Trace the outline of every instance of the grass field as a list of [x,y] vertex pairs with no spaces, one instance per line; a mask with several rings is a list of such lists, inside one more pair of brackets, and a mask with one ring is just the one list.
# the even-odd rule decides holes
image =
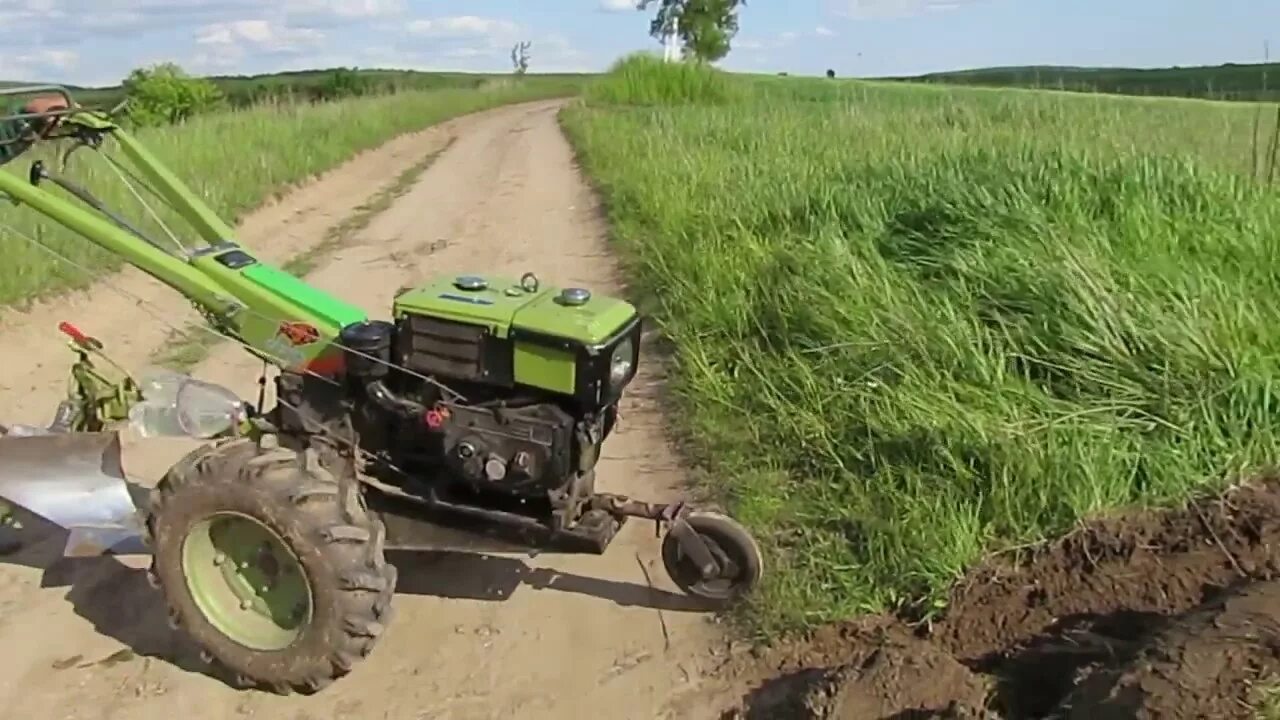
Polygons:
[[1107,68],[1036,66],[984,68],[891,79],[920,82],[997,87],[1019,87],[1149,96],[1173,96],[1228,100],[1280,100],[1280,63],[1256,63],[1162,68]]
[[[581,83],[570,78],[528,78],[523,81],[494,82],[480,88],[409,92],[316,105],[262,105],[251,109],[201,117],[182,126],[140,131],[137,136],[223,217],[233,221],[290,185],[337,166],[361,150],[372,148],[402,133],[421,129],[454,116],[512,102],[576,93]],[[115,257],[30,210],[5,203],[0,206],[0,257],[0,305],[16,303],[87,284],[84,271],[53,260],[35,245],[14,236],[5,226],[10,226],[56,250],[106,273],[121,266]],[[146,220],[146,212],[103,160],[84,150],[74,155],[66,175],[85,184],[110,206],[132,219]],[[0,170],[24,175],[31,164],[27,156]],[[182,227],[163,207],[160,213],[170,227]],[[155,223],[141,223],[162,238]]]
[[761,632],[905,606],[919,612],[941,606],[950,583],[987,552],[1020,546],[1068,531],[1080,518],[1128,505],[1172,502],[1274,458],[1280,446],[1280,274],[1274,261],[1280,246],[1280,194],[1255,178],[1254,125],[1263,148],[1272,136],[1272,109],[1204,102],[772,78],[746,81],[632,60],[594,86],[563,118],[589,172],[596,178],[642,295],[673,341],[681,429],[705,466],[708,485],[763,537],[773,570],[751,616]]

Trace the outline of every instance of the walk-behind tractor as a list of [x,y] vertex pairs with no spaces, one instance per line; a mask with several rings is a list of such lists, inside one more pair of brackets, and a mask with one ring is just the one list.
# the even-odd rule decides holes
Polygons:
[[[483,537],[498,531],[521,548],[603,553],[628,517],[650,520],[665,531],[660,554],[671,578],[683,590],[715,607],[738,599],[760,580],[761,556],[750,535],[724,515],[675,504],[653,504],[595,490],[601,447],[617,423],[619,400],[637,372],[642,323],[633,305],[581,289],[549,287],[531,273],[517,279],[472,275],[436,279],[397,293],[388,320],[379,320],[265,262],[234,241],[231,228],[105,112],[82,109],[63,88],[45,86],[0,90],[14,100],[13,113],[0,118],[0,197],[39,212],[158,279],[189,299],[207,320],[209,328],[265,361],[257,401],[241,400],[224,388],[177,374],[137,382],[101,361],[102,344],[70,324],[62,327],[77,354],[70,394],[48,427],[11,427],[0,443],[0,496],[70,531],[66,553],[117,552],[138,539],[153,556],[149,577],[165,596],[171,621],[242,682],[281,691],[317,691],[368,654],[388,623],[398,571],[385,561],[391,506],[418,528],[457,526]],[[35,159],[27,172],[8,172],[22,153],[58,141],[95,150],[159,222],[150,203],[164,203],[190,227],[185,235],[160,221],[166,241],[147,233],[70,179]],[[184,434],[207,442],[177,462],[149,493],[124,480],[118,431],[131,425],[143,435]],[[7,234],[52,249],[11,226]],[[267,407],[268,374],[274,378],[274,402]]]

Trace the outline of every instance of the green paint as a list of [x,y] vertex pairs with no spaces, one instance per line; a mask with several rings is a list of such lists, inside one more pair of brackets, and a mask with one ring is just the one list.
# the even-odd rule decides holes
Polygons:
[[522,330],[568,339],[590,347],[602,344],[616,335],[619,329],[633,319],[636,314],[636,308],[624,300],[602,295],[593,295],[584,305],[572,306],[563,304],[559,298],[559,289],[542,294],[522,308],[516,316],[514,325]]
[[[362,320],[366,317],[359,309],[313,287],[277,268],[261,262],[236,270],[225,267],[211,254],[192,259],[193,265],[221,284],[242,303],[246,310],[225,321],[222,329],[241,340],[265,358],[289,367],[295,367],[311,361],[331,347],[326,341],[335,338],[343,325]],[[306,322],[317,328],[321,342],[295,348],[278,335],[279,326],[285,322]]]
[[[142,398],[140,391],[132,377],[100,350],[90,350],[70,341],[69,346],[77,355],[77,360],[72,367],[67,400],[75,406],[76,410],[70,429],[74,432],[95,432],[127,419],[131,407]],[[106,373],[91,360],[94,355],[113,370],[111,374]]]
[[631,320],[637,312],[631,304],[613,297],[597,295],[581,306],[567,306],[558,299],[562,288],[544,285],[535,292],[525,291],[515,279],[497,276],[486,278],[488,289],[473,291],[464,290],[455,285],[456,277],[439,277],[398,297],[395,302],[395,315],[420,314],[487,326],[497,337],[507,337],[513,327],[591,346],[600,344],[614,336],[619,328]]
[[111,223],[90,209],[86,209],[10,173],[0,171],[0,196],[6,195],[21,204],[26,205],[78,233],[173,288],[198,305],[217,315],[224,314],[237,303],[223,288],[182,259],[164,252]]
[[365,320],[368,316],[362,310],[306,283],[295,276],[273,266],[260,263],[242,269],[242,274],[257,285],[270,291],[275,296],[289,301],[304,308],[311,314],[320,318],[325,322],[340,329],[345,326]]
[[[221,265],[215,258],[223,252],[198,254],[190,259],[164,252],[90,211],[8,173],[0,173],[0,192],[52,218],[176,289],[203,311],[217,328],[251,346],[260,356],[294,366],[314,359],[330,347],[325,341],[298,348],[283,343],[276,332],[283,321],[300,321],[315,325],[322,339],[333,339],[344,324],[365,319],[360,310],[312,287],[283,271],[260,262],[238,270]],[[102,131],[112,138],[139,171],[209,245],[225,245],[234,249],[233,231],[173,174],[131,136],[102,117],[87,113],[71,116],[67,122]]]
[[255,519],[243,514],[227,512],[216,514],[196,524],[184,540],[182,548],[182,568],[188,590],[205,619],[232,641],[255,650],[274,651],[287,647],[303,633],[313,613],[311,592],[304,570],[297,557],[277,534]]
[[[357,208],[356,212],[330,227],[324,239],[318,244],[287,260],[280,269],[296,279],[306,275],[315,269],[323,258],[346,242],[357,232],[365,228],[377,214],[388,208],[392,202],[410,189],[414,183],[446,149],[452,146],[452,138],[439,150],[432,153],[401,173],[391,185],[381,190],[367,203]],[[171,333],[156,361],[163,366],[176,370],[185,371],[193,368],[206,358],[209,351],[221,341],[222,337],[211,332],[202,324]],[[333,302],[333,298],[327,296],[326,302]]]
[[521,288],[515,279],[499,277],[484,277],[488,284],[488,289],[473,291],[461,289],[455,285],[456,278],[452,276],[440,276],[417,288],[407,291],[395,299],[393,311],[397,318],[407,314],[418,314],[487,327],[496,337],[507,338],[515,314],[535,299],[552,291],[544,289],[531,293]]
[[[458,287],[454,277],[440,277],[400,295],[394,303],[395,318],[416,314],[486,327],[496,337],[509,338],[512,328],[562,340],[589,348],[600,345],[615,337],[620,329],[635,317],[636,309],[625,301],[607,296],[593,296],[584,305],[572,306],[560,301],[561,288],[545,285],[532,292],[521,287],[516,279],[498,276],[485,278],[488,287],[480,290],[468,290]],[[518,384],[571,395],[576,389],[576,354],[570,350],[549,348],[521,340],[512,347],[514,378]]]
[[514,350],[514,371],[515,379],[518,383],[568,395],[573,394],[576,388],[576,367],[574,354],[568,351],[524,343],[516,343]]

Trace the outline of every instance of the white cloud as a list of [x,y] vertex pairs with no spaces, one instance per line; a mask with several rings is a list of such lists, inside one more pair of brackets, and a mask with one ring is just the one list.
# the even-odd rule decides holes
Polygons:
[[512,23],[496,35],[423,41],[420,36],[409,34],[403,42],[387,44],[380,48],[370,50],[371,64],[422,70],[439,70],[443,69],[478,72],[511,72],[510,52],[514,43],[520,40],[530,40],[531,68],[532,72],[586,72],[597,68],[590,63],[591,58],[577,48],[564,36],[558,33],[544,34],[533,32],[525,34],[526,29]]
[[269,52],[295,52],[306,47],[318,44],[325,39],[325,34],[318,30],[307,28],[294,28],[277,25],[267,20],[240,20],[231,22],[210,24],[197,30],[195,41],[198,46],[221,46],[225,48],[233,46],[248,46],[257,50]]
[[600,9],[606,12],[620,13],[623,12],[633,12],[638,10],[637,4],[637,0],[600,0],[599,5]]
[[404,28],[401,40],[391,48],[394,59],[389,62],[397,66],[450,68],[480,71],[505,71],[510,69],[510,51],[516,42],[531,41],[532,69],[543,70],[549,65],[573,60],[574,52],[565,39],[558,35],[542,35],[532,32],[509,19],[472,16],[422,18],[409,23]]
[[67,49],[42,49],[33,52],[17,55],[14,61],[21,65],[45,66],[62,70],[74,69],[79,63],[80,58],[77,52]]
[[827,0],[829,11],[838,16],[851,19],[880,19],[912,17],[927,13],[952,10],[966,4],[972,4],[982,0]]
[[347,20],[359,19],[386,18],[402,14],[407,8],[405,0],[284,0],[283,9],[289,16],[324,16]]
[[76,51],[60,48],[37,47],[10,55],[6,58],[2,79],[18,81],[41,81],[58,80],[66,77],[69,72],[80,67],[80,55]]
[[195,35],[196,53],[182,63],[197,72],[237,72],[250,58],[293,56],[315,49],[324,42],[326,35],[320,30],[287,26],[263,19],[251,19],[208,24],[197,29]]
[[98,0],[0,0],[0,28],[17,33],[19,41],[39,35],[48,42],[92,42],[99,39],[103,33],[134,36],[149,31],[163,32],[213,24],[255,20],[270,20],[277,24],[295,27],[313,27],[390,18],[405,13],[407,0],[243,0]]
[[831,37],[836,35],[836,33],[828,27],[819,25],[821,26],[816,27],[814,31],[815,35],[823,37]]
[[[251,74],[347,65],[504,72],[511,71],[510,51],[515,42],[531,40],[533,72],[594,70],[605,64],[602,58],[588,57],[558,33],[520,25],[511,17],[458,13],[433,15],[414,0],[61,0],[0,0],[0,25],[9,40],[0,67],[1,80],[53,80],[78,84],[108,84],[116,82],[132,68],[170,60],[195,73]],[[612,4],[634,8],[634,0],[608,0]],[[95,62],[76,61],[76,51]]]
[[488,37],[513,34],[518,30],[518,26],[507,20],[487,18],[475,16],[450,17],[416,20],[408,24],[408,31],[413,35],[430,38],[450,39]]

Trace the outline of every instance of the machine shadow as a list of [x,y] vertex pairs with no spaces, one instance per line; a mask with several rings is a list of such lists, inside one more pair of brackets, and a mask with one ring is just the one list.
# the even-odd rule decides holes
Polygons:
[[534,568],[518,558],[451,550],[391,550],[386,557],[398,570],[397,593],[423,595],[452,599],[505,602],[522,586],[537,590],[549,590],[589,596],[610,601],[621,606],[638,607],[675,612],[708,612],[715,608],[695,598],[636,583],[597,578],[546,568]]
[[59,660],[60,665],[87,667],[98,665],[110,665],[140,657],[162,660],[185,671],[204,675],[226,682],[231,681],[202,661],[200,650],[181,633],[171,629],[163,597],[149,585],[145,569],[131,566],[112,554],[93,557],[62,557],[68,534],[64,530],[35,516],[24,517],[20,548],[0,557],[0,563],[23,566],[41,571],[39,582],[41,588],[66,588],[65,598],[76,615],[91,624],[95,631],[124,645],[125,649],[104,658],[83,658],[78,656]]
[[586,576],[547,568],[534,568],[515,555],[537,553],[572,555],[594,554],[559,543],[554,538],[526,529],[489,524],[450,511],[429,509],[375,492],[366,495],[370,509],[382,519],[387,531],[387,560],[398,568],[397,593],[504,603],[521,587],[591,596],[623,606],[633,606],[675,612],[714,612],[715,606],[694,597],[665,591],[652,585]]
[[[62,557],[67,532],[35,518],[24,518],[23,547],[0,557],[0,563],[20,565],[41,571],[41,588],[67,588],[65,597],[78,617],[90,623],[97,632],[118,641],[127,648],[106,658],[67,658],[64,662],[81,667],[119,663],[138,656],[163,661],[187,672],[204,675],[236,688],[235,680],[202,659],[200,650],[183,633],[170,627],[167,610],[161,594],[150,586],[145,569],[133,567],[117,556]],[[645,585],[590,577],[541,568],[533,568],[519,558],[469,551],[445,550],[387,550],[387,560],[398,568],[397,594],[504,603],[522,586],[590,596],[625,606],[637,606],[676,612],[704,612],[712,609],[698,600]]]

